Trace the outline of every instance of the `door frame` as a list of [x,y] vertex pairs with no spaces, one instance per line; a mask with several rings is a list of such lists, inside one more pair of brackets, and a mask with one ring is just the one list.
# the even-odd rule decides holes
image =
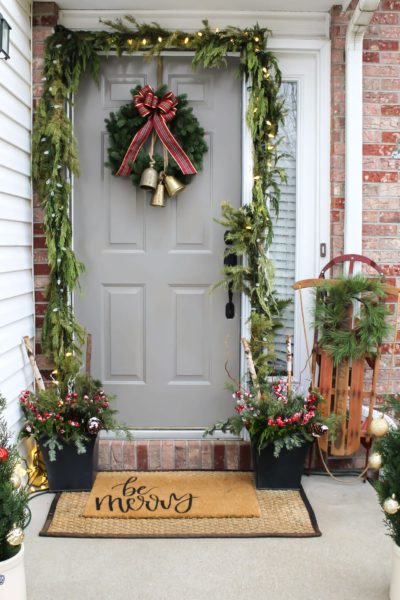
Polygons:
[[[330,66],[329,15],[325,13],[315,13],[311,29],[305,33],[316,38],[299,38],[286,36],[298,34],[298,19],[304,17],[304,13],[284,13],[285,18],[278,22],[285,32],[284,37],[270,37],[268,47],[278,58],[292,56],[300,60],[302,56],[312,62],[314,73],[315,115],[310,115],[309,104],[304,101],[308,75],[300,66],[297,73],[283,73],[283,80],[297,81],[300,92],[298,97],[296,181],[297,230],[296,235],[296,280],[317,276],[330,255]],[[250,201],[253,182],[251,137],[245,120],[248,94],[244,79],[242,85],[242,201],[244,205]],[[299,297],[295,298],[294,366],[294,380],[299,380],[307,360],[307,347],[311,348],[312,333],[308,327],[308,341],[306,342],[302,324]],[[60,23],[72,29],[100,28],[88,23],[88,16],[93,21],[101,11],[67,11],[60,12]],[[245,18],[238,12],[233,25],[247,27],[251,19],[263,26],[272,14],[247,13]],[[242,294],[240,335],[248,338],[249,330],[247,322],[250,315],[250,306],[248,298]],[[315,145],[313,150],[314,160],[306,161],[312,151],[305,142],[303,133],[312,122]],[[134,433],[140,436],[141,430],[146,438],[150,431],[163,431],[163,437],[173,437],[177,434],[175,429],[145,428]],[[179,25],[187,30],[194,29],[193,17],[187,14],[179,18]],[[152,19],[162,24],[166,13],[151,11]],[[191,56],[194,52],[171,51],[163,53],[168,56]],[[245,356],[241,348],[240,372],[242,377],[246,370]],[[304,236],[304,226],[311,223],[308,215],[312,215],[311,222],[312,236]],[[310,297],[304,301],[307,321],[310,321]],[[74,182],[71,178],[71,219],[73,214]],[[308,204],[306,224],[302,218],[301,207]],[[186,430],[189,436],[195,431],[202,432],[200,428],[176,429],[182,432]],[[221,11],[219,18],[231,22],[228,12]],[[325,244],[326,257],[320,257],[321,244]],[[119,11],[107,11],[110,19]],[[302,383],[306,384],[308,378],[302,375]],[[300,240],[305,240],[307,244],[301,244]],[[231,57],[239,56],[236,52]],[[73,123],[73,107],[71,115]]]

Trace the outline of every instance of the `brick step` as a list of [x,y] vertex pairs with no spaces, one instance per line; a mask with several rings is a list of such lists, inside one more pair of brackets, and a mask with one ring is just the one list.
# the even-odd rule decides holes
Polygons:
[[[129,441],[114,439],[100,439],[98,451],[98,470],[102,471],[135,470],[151,471],[164,470],[240,470],[247,471],[253,469],[250,442],[234,440],[221,440],[141,439]],[[330,469],[363,469],[365,465],[365,450],[361,448],[353,457],[330,457],[329,463]],[[312,468],[319,470],[324,470],[315,447],[313,453]]]
[[251,450],[249,442],[240,441],[210,440],[174,440],[170,439],[158,440],[147,440],[143,439],[130,441],[114,439],[99,439],[98,471],[127,470],[247,470],[252,470]]

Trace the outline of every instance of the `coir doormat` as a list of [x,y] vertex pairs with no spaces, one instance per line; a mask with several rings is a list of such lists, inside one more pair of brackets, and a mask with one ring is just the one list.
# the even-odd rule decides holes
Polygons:
[[321,536],[313,510],[303,490],[255,490],[260,510],[260,517],[182,518],[136,518],[132,519],[120,518],[92,518],[83,516],[90,494],[86,492],[63,492],[56,495],[40,535],[52,537],[111,538],[193,538],[236,537],[315,537]]
[[251,472],[202,472],[162,471],[160,472],[98,472],[83,515],[87,517],[114,518],[203,518],[234,517],[260,517],[260,510],[256,495]]

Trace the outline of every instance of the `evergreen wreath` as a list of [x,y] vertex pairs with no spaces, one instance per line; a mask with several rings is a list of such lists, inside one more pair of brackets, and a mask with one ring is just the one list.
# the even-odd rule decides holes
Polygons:
[[[389,312],[383,301],[386,294],[380,280],[367,278],[361,275],[357,275],[351,278],[343,277],[337,284],[327,281],[317,289],[315,300],[314,324],[319,332],[318,344],[333,358],[335,366],[345,359],[358,359],[364,356],[377,356],[382,339],[389,333],[390,327],[385,320]],[[353,326],[349,323],[349,309],[353,303],[359,303],[360,308],[359,313],[355,316]]]
[[[108,150],[108,165],[112,170],[112,174],[116,174],[123,160],[131,141],[147,120],[147,117],[142,117],[131,101],[121,107],[116,113],[112,112],[106,122],[106,127],[109,134],[110,144]],[[201,170],[203,165],[203,155],[209,149],[204,139],[204,130],[193,113],[193,108],[189,107],[186,94],[177,96],[176,115],[168,126],[171,132],[194,165],[197,171]],[[132,170],[130,177],[133,185],[139,185],[140,179],[143,172],[150,164],[150,157],[144,145],[140,150],[134,162],[129,164]],[[166,174],[178,177],[180,181],[187,186],[194,175],[183,175],[173,157],[169,155]],[[164,162],[162,155],[154,153],[155,169],[159,172],[163,170]],[[160,100],[167,91],[167,86],[163,85],[155,93]],[[131,91],[132,96],[137,95],[142,86],[139,85]]]

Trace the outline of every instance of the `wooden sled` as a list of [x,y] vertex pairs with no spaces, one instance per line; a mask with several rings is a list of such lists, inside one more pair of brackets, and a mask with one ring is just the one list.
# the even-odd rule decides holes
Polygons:
[[[335,366],[331,357],[318,344],[318,332],[315,330],[311,361],[311,377],[312,385],[318,388],[326,401],[320,411],[325,415],[333,413],[339,416],[339,420],[336,439],[333,443],[329,443],[326,435],[319,440],[320,447],[328,456],[339,457],[346,457],[354,455],[359,449],[361,444],[366,448],[366,466],[372,441],[369,431],[369,426],[373,417],[380,366],[380,349],[375,357],[365,356],[357,360],[344,360]],[[327,272],[347,266],[346,272],[348,276],[353,276],[355,263],[360,263],[377,272],[381,278],[386,294],[399,297],[400,289],[385,283],[383,277],[383,272],[375,262],[361,255],[342,255],[331,260],[322,270],[318,279],[313,279],[298,281],[292,286],[297,290],[318,286],[329,280],[334,286],[338,278],[325,279]],[[308,465],[311,466],[312,456]]]

